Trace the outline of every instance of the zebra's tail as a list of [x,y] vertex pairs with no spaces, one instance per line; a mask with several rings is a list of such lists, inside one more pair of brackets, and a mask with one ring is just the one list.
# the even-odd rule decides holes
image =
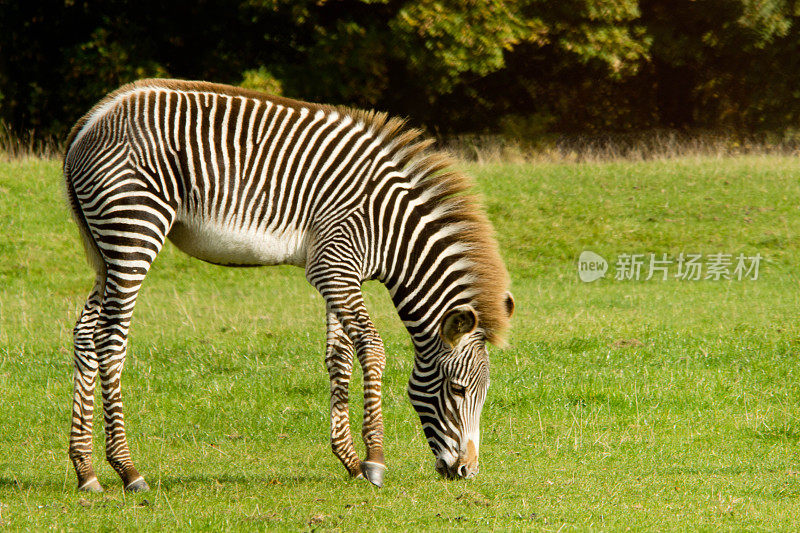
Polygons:
[[84,248],[87,261],[97,274],[106,274],[106,265],[103,259],[98,246],[92,234],[76,193],[72,177],[70,173],[69,156],[71,145],[69,141],[65,153],[63,169],[66,196],[71,209],[72,216],[78,227]]

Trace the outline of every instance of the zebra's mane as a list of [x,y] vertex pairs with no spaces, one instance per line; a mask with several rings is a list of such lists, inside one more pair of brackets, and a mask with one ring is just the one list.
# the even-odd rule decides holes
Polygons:
[[337,111],[363,123],[382,139],[415,187],[434,193],[426,204],[433,208],[442,207],[443,217],[450,223],[458,224],[460,228],[455,238],[465,246],[461,256],[472,265],[469,273],[474,278],[472,304],[478,314],[480,327],[484,329],[488,341],[496,345],[505,345],[504,335],[509,326],[509,318],[506,306],[506,292],[509,286],[509,276],[500,255],[498,245],[492,227],[487,218],[480,199],[474,191],[474,183],[471,178],[456,170],[453,158],[445,152],[430,148],[434,141],[424,136],[421,130],[407,127],[405,119],[389,118],[386,113],[339,107]]
[[255,99],[293,108],[305,107],[312,111],[335,112],[361,123],[380,139],[415,188],[420,188],[430,196],[427,204],[434,208],[441,206],[445,222],[459,224],[457,239],[464,245],[462,255],[472,266],[470,272],[473,282],[472,304],[478,314],[480,327],[485,331],[488,341],[497,345],[504,345],[504,334],[510,325],[505,297],[509,284],[509,277],[500,255],[498,245],[479,198],[475,193],[472,179],[454,169],[454,160],[445,152],[432,149],[433,139],[424,137],[421,130],[407,127],[405,119],[389,118],[386,113],[340,106],[311,103],[221,84],[167,79],[144,79],[122,86],[102,100],[77,122],[67,138],[66,151],[79,132],[93,116],[121,95],[138,89],[159,88],[187,91],[210,92]]

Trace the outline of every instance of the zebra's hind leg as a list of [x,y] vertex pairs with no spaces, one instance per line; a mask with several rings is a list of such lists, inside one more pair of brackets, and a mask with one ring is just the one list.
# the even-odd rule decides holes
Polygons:
[[136,492],[149,490],[149,487],[132,462],[125,432],[121,388],[121,376],[126,356],[129,326],[138,292],[147,270],[140,267],[123,266],[127,261],[121,264],[108,263],[105,291],[94,339],[99,363],[99,369],[102,391],[105,429],[106,457],[110,464],[121,478],[126,490]]
[[331,446],[334,454],[341,461],[352,477],[362,477],[361,462],[355,450],[350,428],[349,413],[349,385],[353,367],[354,351],[353,343],[346,334],[333,312],[327,312],[327,323],[326,364],[329,373],[330,383]]
[[69,451],[77,476],[79,490],[93,492],[102,492],[103,488],[98,481],[92,465],[92,429],[94,402],[94,390],[98,369],[98,363],[93,339],[101,304],[105,276],[101,274],[96,278],[94,287],[88,298],[74,329],[74,386]]

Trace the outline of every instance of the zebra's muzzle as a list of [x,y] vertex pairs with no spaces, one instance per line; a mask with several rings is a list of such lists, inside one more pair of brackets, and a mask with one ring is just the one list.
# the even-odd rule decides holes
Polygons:
[[[470,479],[476,476],[479,470],[478,461],[478,452],[473,439],[467,441],[466,449],[462,450],[456,460],[449,464],[445,458],[441,457],[437,458],[435,468],[441,475],[449,479],[461,478]],[[454,457],[448,453],[444,456]]]
[[456,479],[461,478],[466,479],[470,479],[476,476],[478,472],[478,466],[476,461],[473,465],[468,465],[459,460],[450,467],[443,459],[437,459],[435,468],[439,474],[448,479]]

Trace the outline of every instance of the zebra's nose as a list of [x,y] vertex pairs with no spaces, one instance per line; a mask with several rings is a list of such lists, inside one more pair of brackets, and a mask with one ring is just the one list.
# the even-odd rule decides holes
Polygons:
[[459,478],[470,479],[476,476],[478,472],[478,467],[477,462],[471,465],[463,464],[459,465],[456,471]]
[[478,467],[477,460],[469,464],[459,460],[451,466],[448,466],[444,460],[438,459],[436,462],[436,469],[439,474],[448,479],[455,479],[459,478],[466,479],[472,479],[478,472]]
[[477,448],[474,441],[470,439],[467,443],[466,449],[462,452],[456,465],[457,465],[456,473],[462,478],[469,479],[475,476],[478,472],[478,457]]

